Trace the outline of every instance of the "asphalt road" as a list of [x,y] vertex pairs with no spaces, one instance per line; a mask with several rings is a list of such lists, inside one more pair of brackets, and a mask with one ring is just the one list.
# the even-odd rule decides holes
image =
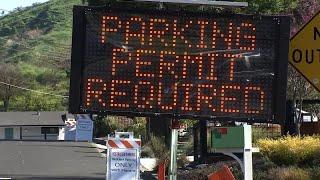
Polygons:
[[46,180],[61,179],[67,180],[76,179],[105,179],[105,164],[106,160],[100,155],[94,147],[91,147],[89,143],[83,142],[48,142],[26,141],[0,141],[0,179],[3,178],[39,180],[42,179]]

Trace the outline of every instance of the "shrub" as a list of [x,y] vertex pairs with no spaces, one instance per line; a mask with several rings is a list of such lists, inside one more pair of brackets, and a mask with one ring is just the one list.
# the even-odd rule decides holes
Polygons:
[[182,168],[186,166],[189,162],[187,158],[186,154],[180,154],[182,155],[178,155],[177,162],[177,166],[178,168]]
[[309,172],[311,176],[311,178],[313,180],[319,180],[320,178],[320,165],[319,167],[320,164],[317,165],[319,166],[315,167],[314,167],[310,169],[309,168]]
[[276,140],[270,139],[262,139],[258,140],[257,144],[260,149],[260,151],[264,156],[268,158],[273,162],[278,165],[308,165],[308,163],[316,162],[317,157],[320,152],[320,137],[315,136],[299,137],[287,136]]
[[153,158],[154,156],[154,154],[149,144],[144,145],[141,149],[141,152],[140,157],[143,158]]
[[273,138],[277,138],[281,137],[281,130],[279,126],[277,125],[273,125],[269,127],[268,126],[264,126],[260,125],[261,126],[252,126],[252,144],[253,142],[254,146],[259,139]]
[[150,145],[150,147],[155,157],[156,159],[157,157],[157,163],[164,162],[168,163],[170,158],[170,153],[165,144],[164,139],[155,136],[151,136],[151,140],[149,141]]
[[253,153],[253,179],[256,180],[266,180],[268,176],[268,172],[270,168],[271,169],[277,167],[273,162],[269,160],[269,158],[263,156],[259,153],[255,153],[254,155]]
[[269,174],[268,179],[273,180],[311,180],[310,176],[308,172],[309,171],[304,170],[300,168],[294,167],[277,167],[279,168],[274,168],[270,170],[268,174]]

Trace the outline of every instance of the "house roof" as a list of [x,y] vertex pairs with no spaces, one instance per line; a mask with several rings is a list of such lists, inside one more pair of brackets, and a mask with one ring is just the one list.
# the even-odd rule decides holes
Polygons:
[[3,126],[64,126],[64,122],[62,118],[62,115],[68,114],[66,112],[60,111],[56,111],[38,112],[30,111],[28,112],[0,112],[0,127]]

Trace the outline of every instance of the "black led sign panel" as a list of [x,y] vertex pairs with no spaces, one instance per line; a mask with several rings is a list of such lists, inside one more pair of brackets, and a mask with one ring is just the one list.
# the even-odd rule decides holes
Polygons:
[[289,19],[285,17],[241,15],[234,14],[230,15],[185,12],[179,11],[162,11],[139,9],[125,9],[118,6],[105,8],[75,7],[74,14],[71,85],[70,94],[70,113],[90,113],[127,115],[131,114],[148,115],[164,115],[181,118],[236,118],[240,120],[255,120],[264,121],[271,120],[285,112],[285,94],[289,32]]

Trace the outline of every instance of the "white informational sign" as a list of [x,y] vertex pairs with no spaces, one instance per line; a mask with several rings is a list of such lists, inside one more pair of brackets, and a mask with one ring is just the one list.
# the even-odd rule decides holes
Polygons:
[[77,115],[76,122],[76,141],[90,141],[91,143],[93,136],[93,122],[90,117],[89,115]]
[[138,150],[136,149],[111,149],[110,152],[110,164],[109,168],[110,172],[110,180],[136,180],[136,179],[138,172],[138,167],[137,169],[138,161]]
[[107,165],[106,180],[140,180],[140,157],[141,139],[137,139],[133,137],[133,132],[115,132],[114,137],[109,135],[108,134],[108,139],[106,143],[107,147]]

